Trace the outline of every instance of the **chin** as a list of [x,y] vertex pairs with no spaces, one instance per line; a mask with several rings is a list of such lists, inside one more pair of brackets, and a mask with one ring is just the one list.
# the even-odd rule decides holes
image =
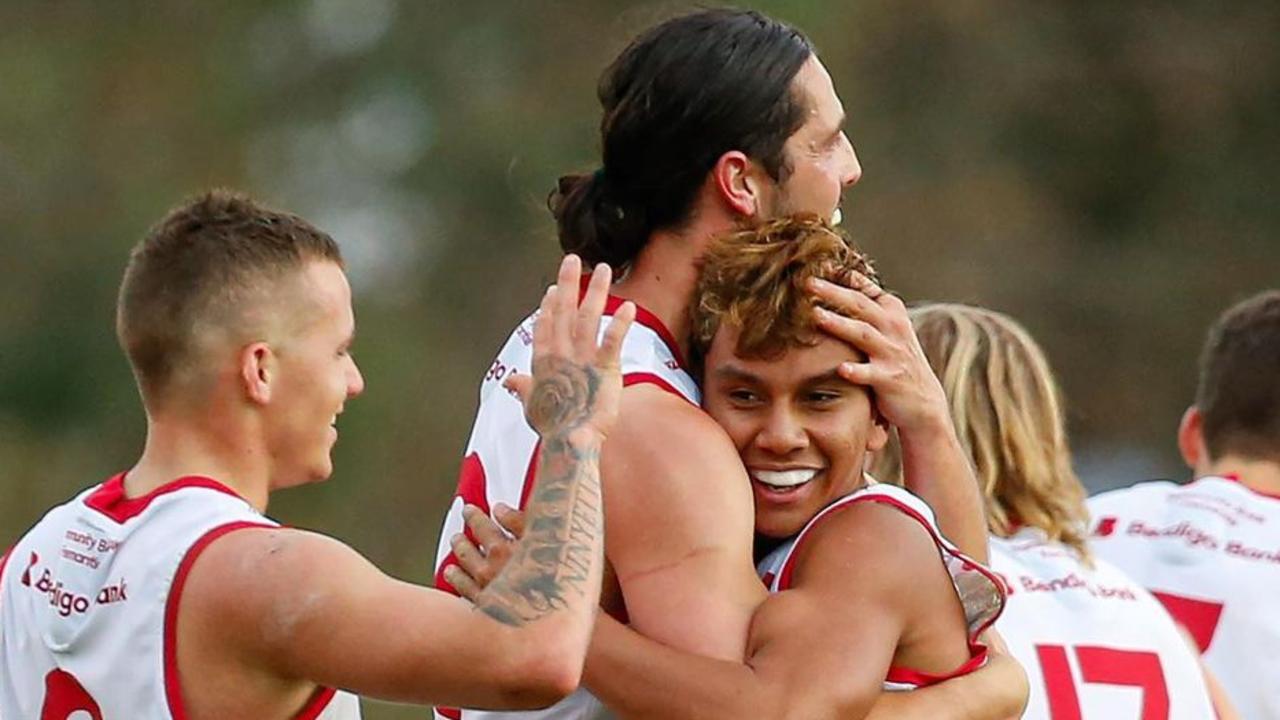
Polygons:
[[803,528],[807,520],[797,520],[776,515],[771,517],[757,517],[755,529],[756,533],[764,537],[780,540],[789,538],[799,533]]

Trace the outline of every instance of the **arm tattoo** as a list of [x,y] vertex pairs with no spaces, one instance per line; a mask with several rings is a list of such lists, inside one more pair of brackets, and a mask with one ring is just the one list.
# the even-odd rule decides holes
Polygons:
[[600,565],[602,524],[599,472],[599,440],[591,435],[572,434],[594,413],[600,379],[594,368],[581,366],[556,358],[549,358],[546,377],[536,377],[526,415],[542,439],[536,484],[528,505],[526,531],[507,566],[477,598],[476,608],[497,620],[510,626],[521,626],[569,606],[571,594],[582,597],[593,567]]

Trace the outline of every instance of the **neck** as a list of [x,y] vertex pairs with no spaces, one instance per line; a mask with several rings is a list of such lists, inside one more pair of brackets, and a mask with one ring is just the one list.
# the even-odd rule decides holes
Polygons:
[[125,476],[125,493],[128,498],[142,496],[178,478],[189,476],[204,476],[215,480],[233,490],[261,513],[266,510],[269,488],[269,475],[264,461],[265,455],[230,433],[218,431],[201,423],[182,420],[149,418],[146,444],[142,457]]
[[1280,463],[1268,460],[1259,460],[1229,455],[1204,463],[1196,468],[1195,477],[1235,475],[1244,486],[1262,494],[1280,496]]
[[722,221],[695,222],[682,231],[658,231],[654,232],[623,278],[614,285],[613,294],[636,303],[655,315],[679,342],[681,353],[688,355],[690,327],[688,309],[696,289],[700,268],[700,258],[709,240],[715,235],[731,228],[732,224]]

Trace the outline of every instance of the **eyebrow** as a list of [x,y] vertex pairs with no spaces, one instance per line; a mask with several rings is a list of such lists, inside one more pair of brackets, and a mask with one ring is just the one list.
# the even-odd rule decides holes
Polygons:
[[713,374],[719,379],[733,381],[760,382],[758,377],[740,368],[730,365],[718,367],[713,370]]
[[[712,372],[719,380],[758,383],[762,382],[759,377],[738,367],[730,365],[716,368]],[[833,368],[832,370],[806,378],[799,384],[804,387],[830,382],[834,382],[846,385],[854,385],[839,374],[838,370]]]

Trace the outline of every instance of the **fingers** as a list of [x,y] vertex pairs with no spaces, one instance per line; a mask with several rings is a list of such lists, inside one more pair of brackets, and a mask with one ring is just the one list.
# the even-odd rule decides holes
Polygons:
[[469,575],[456,566],[450,565],[444,569],[444,579],[452,585],[459,595],[473,602],[475,602],[482,589]]
[[557,286],[553,285],[548,287],[539,305],[538,316],[535,322],[533,332],[533,356],[538,357],[548,354],[551,350],[554,337],[554,330],[557,294]]
[[880,330],[867,321],[846,316],[819,306],[814,308],[816,320],[821,329],[833,337],[847,343],[870,357],[877,357],[892,352],[893,346]]
[[486,554],[490,554],[495,546],[509,542],[509,539],[500,526],[478,507],[471,505],[466,505],[463,510],[463,516],[466,526]]
[[869,362],[845,362],[837,366],[837,374],[851,384],[875,388],[883,384],[886,380],[886,373],[879,367]]
[[610,266],[606,263],[597,263],[592,273],[587,291],[577,312],[574,342],[580,358],[590,358],[594,353],[599,330],[600,320],[605,308],[611,283],[612,274]]
[[498,503],[494,508],[494,514],[497,521],[506,531],[516,538],[522,538],[525,532],[526,527],[525,518],[525,513],[510,507],[502,503]]
[[549,349],[556,355],[567,355],[571,352],[574,328],[573,323],[578,304],[578,291],[581,275],[581,261],[576,255],[570,254],[565,256],[560,266],[554,303],[555,313],[552,330],[553,335]]
[[[854,272],[853,277],[864,279],[864,283],[856,287],[845,287],[820,278],[811,278],[808,282],[808,288],[817,299],[835,309],[838,313],[863,318],[875,325],[879,326],[885,314],[885,308],[878,302],[890,294]],[[874,288],[874,298],[861,288]]]
[[484,556],[471,540],[461,533],[453,535],[450,542],[452,551],[458,562],[458,565],[470,575],[475,576],[484,571],[486,565]]
[[623,342],[636,316],[636,306],[629,301],[622,304],[613,315],[596,356],[598,366],[612,368],[619,366]]

